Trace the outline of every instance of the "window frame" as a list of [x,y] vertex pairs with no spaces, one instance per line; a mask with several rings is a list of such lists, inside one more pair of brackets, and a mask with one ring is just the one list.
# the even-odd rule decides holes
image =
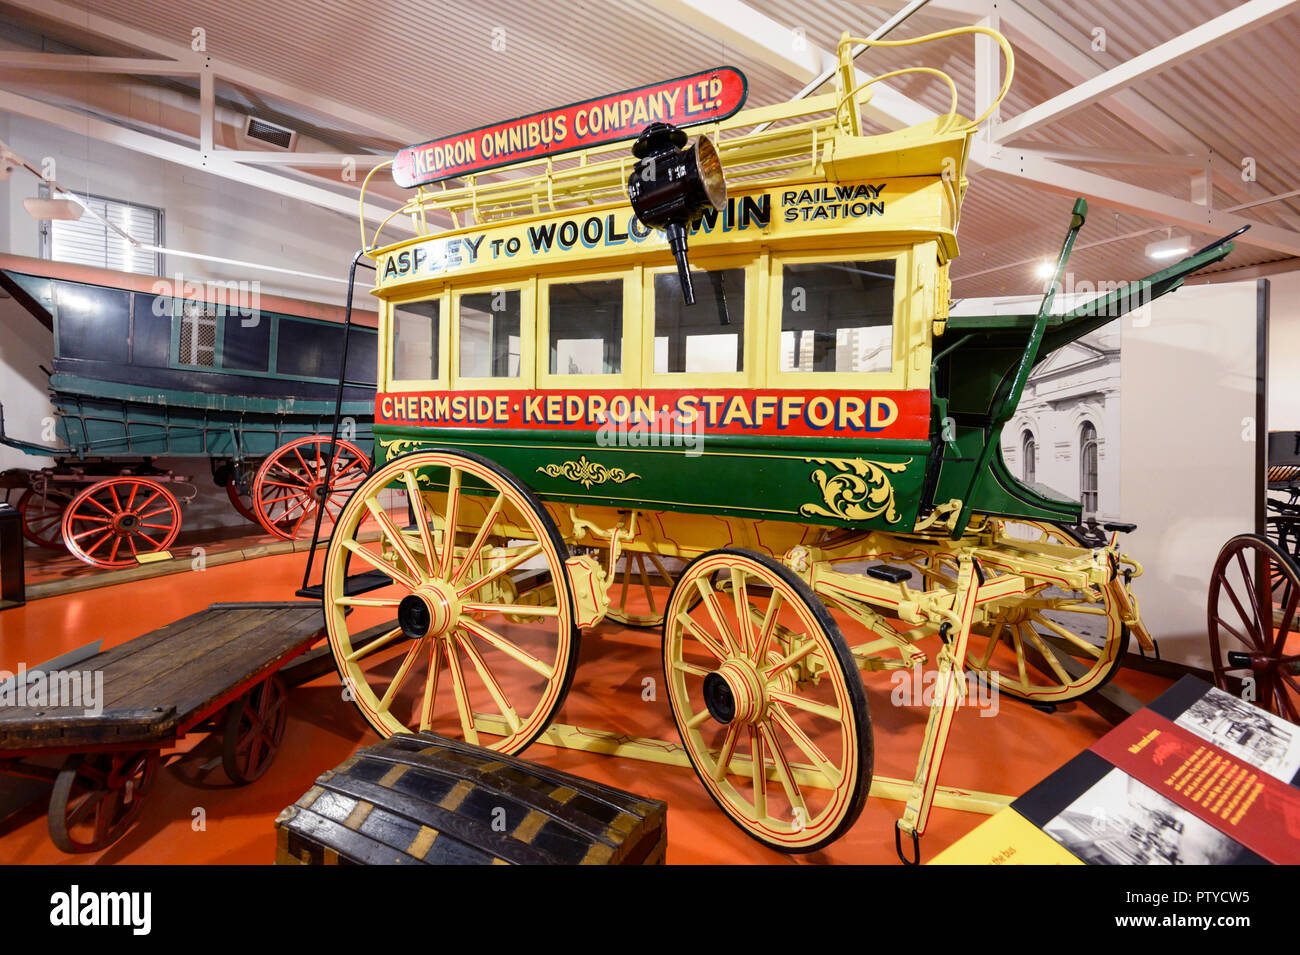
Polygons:
[[[172,296],[171,328],[171,366],[179,369],[199,371],[209,373],[227,373],[240,374],[242,370],[227,372],[224,368],[224,342],[225,324],[227,316],[225,310],[221,310],[213,317],[214,327],[213,365],[194,364],[181,361],[180,346],[183,327],[185,320],[184,312],[186,303],[195,301],[207,308],[218,308],[205,300],[180,298]],[[273,367],[273,355],[268,355],[268,371]],[[279,329],[273,329],[272,335]]]
[[[160,249],[166,246],[165,231],[166,214],[163,208],[142,203],[89,193],[78,193],[78,198],[90,201],[104,202],[139,210],[154,216],[157,226],[157,245]],[[75,265],[81,265],[85,263],[74,263],[53,259],[53,240],[54,220],[41,220],[38,224],[38,258],[47,261]],[[127,274],[149,275],[157,277],[165,275],[165,257],[163,252],[154,252],[155,267],[151,273],[128,272]],[[42,182],[38,189],[38,198],[47,199],[51,197],[51,191],[47,183]],[[87,267],[111,269],[106,263]],[[118,268],[111,271],[123,271]]]
[[[576,388],[603,389],[635,386],[634,378],[640,373],[641,361],[636,316],[641,314],[642,265],[636,265],[629,269],[594,271],[589,270],[537,277],[536,308],[536,362],[535,379],[537,389],[560,388]],[[609,281],[617,279],[623,283],[623,311],[620,372],[592,375],[571,375],[549,372],[550,330],[549,290],[552,285],[578,284],[594,281]]]
[[[770,258],[767,300],[765,382],[767,386],[797,389],[837,388],[878,390],[902,390],[906,388],[907,355],[913,344],[907,337],[909,310],[909,281],[913,268],[913,246],[886,246],[878,248],[829,248],[821,250],[771,254]],[[784,295],[784,266],[792,265],[854,262],[893,260],[895,269],[894,304],[891,328],[891,362],[889,371],[869,372],[808,372],[780,371]]]
[[[1084,518],[1095,517],[1100,511],[1100,437],[1098,429],[1091,419],[1084,419],[1079,428],[1078,444],[1080,452],[1079,472],[1080,502]],[[1093,478],[1091,488],[1085,478],[1090,476]],[[1089,475],[1089,452],[1093,466]],[[1089,429],[1092,434],[1091,439],[1084,439]],[[1090,509],[1088,500],[1091,496],[1093,505]]]
[[655,350],[654,279],[660,274],[677,272],[675,263],[642,268],[641,295],[641,384],[645,388],[680,389],[727,386],[744,387],[761,387],[763,336],[757,327],[759,302],[763,300],[769,254],[764,250],[758,253],[698,257],[691,260],[692,271],[720,271],[739,268],[745,271],[745,292],[743,346],[743,370],[736,372],[674,372],[655,373],[654,368]]
[[[449,318],[451,306],[451,290],[446,287],[434,295],[419,295],[401,299],[385,300],[381,322],[384,329],[377,346],[385,350],[382,362],[385,380],[382,384],[382,390],[396,389],[399,384],[402,391],[432,390],[447,389],[449,382],[450,361],[449,352],[451,335]],[[435,301],[439,301],[438,358],[437,377],[432,379],[417,379],[397,378],[395,372],[396,353],[395,346],[395,332],[396,310],[404,306]]]
[[[450,386],[452,390],[528,390],[535,387],[536,373],[536,308],[538,279],[535,275],[521,280],[466,286],[450,290],[451,306],[451,351]],[[460,312],[461,302],[464,296],[516,290],[520,291],[520,373],[518,377],[462,377],[460,369]]]

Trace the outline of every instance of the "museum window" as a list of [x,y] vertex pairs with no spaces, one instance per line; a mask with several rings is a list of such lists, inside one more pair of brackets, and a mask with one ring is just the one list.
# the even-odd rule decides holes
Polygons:
[[622,279],[553,283],[547,287],[548,352],[548,373],[554,375],[590,375],[617,374],[622,371],[621,352],[622,348],[624,291]]
[[735,373],[744,371],[745,271],[742,267],[709,271],[690,270],[697,304],[685,306],[676,270],[654,274],[654,373]]
[[1084,517],[1094,517],[1098,511],[1098,441],[1096,428],[1092,423],[1085,421],[1080,432],[1080,494]]
[[1023,462],[1023,479],[1025,484],[1032,485],[1036,482],[1036,441],[1031,431],[1025,430],[1022,435],[1021,447]]
[[782,305],[780,359],[780,372],[882,373],[892,369],[892,332],[894,309],[895,260],[785,264],[782,270]]
[[486,292],[461,295],[459,302],[459,362],[458,377],[463,378],[519,378],[521,371],[521,330],[522,294],[519,289],[498,289]]
[[[164,256],[153,248],[163,245],[163,211],[153,207],[87,194],[78,197],[85,207],[80,218],[73,220],[41,220],[39,228],[39,257],[52,261],[91,266],[138,274],[162,275]],[[42,183],[39,194],[41,198],[50,198],[49,187]],[[138,245],[133,244],[122,233],[130,236]]]
[[393,362],[392,377],[396,380],[424,381],[438,379],[439,373],[440,300],[406,303],[394,306],[392,322]]

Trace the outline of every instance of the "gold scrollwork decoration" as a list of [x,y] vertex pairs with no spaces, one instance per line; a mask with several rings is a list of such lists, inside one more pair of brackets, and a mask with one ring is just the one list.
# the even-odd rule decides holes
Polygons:
[[377,442],[383,447],[386,460],[413,451],[419,450],[429,446],[427,442],[414,439],[403,438],[385,439],[380,438]]
[[638,474],[628,473],[620,468],[612,468],[590,461],[583,455],[576,461],[567,461],[556,464],[549,464],[535,469],[549,477],[562,477],[582,485],[589,490],[592,486],[611,482],[620,484],[642,477]]
[[806,463],[832,466],[836,470],[818,469],[813,471],[809,478],[821,491],[823,503],[803,503],[799,512],[805,516],[817,516],[856,521],[869,520],[883,515],[888,523],[897,523],[900,518],[895,506],[894,489],[888,473],[900,473],[911,463],[911,459],[900,463],[878,462],[861,459],[807,458]]

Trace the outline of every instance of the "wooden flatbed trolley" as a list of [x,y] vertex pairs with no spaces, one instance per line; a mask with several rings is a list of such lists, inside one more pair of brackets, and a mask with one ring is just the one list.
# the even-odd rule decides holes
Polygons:
[[[625,140],[642,133],[633,155],[622,141],[564,152],[561,135],[620,120],[586,104],[402,151],[393,177],[416,190],[401,210],[423,233],[389,245],[362,229],[363,253],[375,262],[380,327],[374,470],[345,505],[328,545],[320,592],[336,663],[361,712],[380,735],[426,730],[515,754],[535,740],[692,765],[717,805],[743,830],[770,847],[799,853],[824,847],[854,824],[869,792],[906,803],[894,838],[918,844],[933,803],[990,812],[1007,800],[937,785],[950,725],[973,672],[1003,692],[1042,704],[1070,700],[1097,689],[1114,674],[1131,633],[1151,648],[1129,585],[1142,567],[1119,548],[1117,524],[1098,542],[1077,535],[1081,504],[1015,479],[1002,460],[999,441],[1034,365],[1051,351],[1168,291],[1233,249],[1226,239],[1132,286],[1059,314],[1049,291],[1036,315],[949,316],[949,280],[974,122],[950,112],[905,130],[865,136],[859,114],[875,80],[858,85],[848,36],[840,45],[836,92],[738,113],[722,104],[738,73],[726,67],[687,78],[681,101],[714,104],[716,113],[689,147],[676,127],[636,124],[636,114],[677,124],[671,85],[622,94]],[[574,677],[580,632],[607,618],[662,630],[663,676],[681,747],[552,724]],[[912,780],[873,779],[873,738],[861,672],[924,667],[938,670],[923,747]],[[507,163],[514,132],[535,127],[552,138],[550,155]],[[907,45],[982,33],[1001,45],[1008,62],[999,102],[1012,78],[1012,50],[997,32],[973,26],[887,45]],[[1087,210],[1080,199],[1055,272],[1055,290]],[[353,634],[387,622],[387,631],[361,649]],[[463,167],[491,153],[491,176]]]
[[[64,852],[98,852],[120,839],[137,820],[160,765],[160,751],[191,732],[219,729],[223,734],[222,766],[232,782],[243,784],[256,780],[267,770],[279,747],[287,720],[286,689],[278,671],[324,636],[318,605],[298,601],[270,603],[220,603],[75,664],[75,670],[59,671],[59,705],[50,705],[56,677],[50,674],[40,700],[0,708],[0,772],[53,781],[48,813],[49,831],[53,842]],[[89,700],[86,679],[103,680],[95,700]],[[43,765],[49,756],[66,756],[57,771]],[[68,691],[73,688],[82,698],[68,701]]]

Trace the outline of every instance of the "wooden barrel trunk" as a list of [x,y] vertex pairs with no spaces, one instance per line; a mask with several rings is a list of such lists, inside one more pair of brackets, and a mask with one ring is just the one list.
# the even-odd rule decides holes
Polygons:
[[620,865],[663,864],[666,847],[666,804],[458,741],[424,733],[416,735],[401,734],[360,750],[333,770],[322,774],[307,792],[277,817],[277,864],[605,864]]

